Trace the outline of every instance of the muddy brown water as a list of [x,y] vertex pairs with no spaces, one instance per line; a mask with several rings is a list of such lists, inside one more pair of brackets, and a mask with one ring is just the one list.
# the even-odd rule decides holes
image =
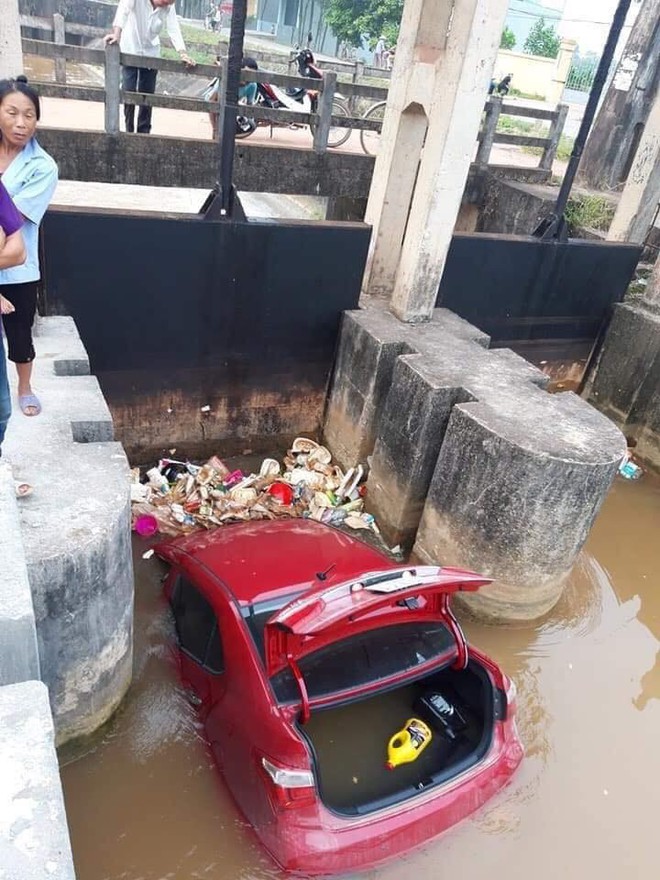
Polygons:
[[[463,621],[470,640],[495,658],[518,684],[518,724],[527,755],[511,785],[472,817],[422,849],[362,876],[382,880],[428,880],[451,877],[520,880],[656,878],[659,871],[658,817],[660,813],[660,480],[648,475],[637,484],[618,480],[600,515],[560,604],[542,623],[518,628],[496,628]],[[99,735],[73,754],[62,751],[62,775],[78,880],[188,880],[194,878],[261,880],[283,876],[261,849],[253,833],[238,814],[209,757],[200,728],[178,682],[171,647],[171,627],[160,593],[161,564],[141,557],[146,545],[136,542],[136,647],[134,684],[121,710]]]

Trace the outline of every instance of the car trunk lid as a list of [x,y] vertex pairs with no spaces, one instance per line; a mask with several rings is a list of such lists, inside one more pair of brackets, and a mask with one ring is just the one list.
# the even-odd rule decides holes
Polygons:
[[407,608],[415,620],[442,619],[454,637],[457,649],[456,668],[465,668],[468,661],[467,643],[461,629],[450,608],[450,595],[460,591],[474,591],[492,580],[465,570],[435,566],[398,566],[361,575],[358,579],[343,582],[337,585],[312,589],[297,598],[275,613],[266,624],[264,634],[265,663],[269,677],[288,666],[300,690],[303,724],[310,716],[310,702],[304,677],[298,664],[302,657],[337,640],[358,627],[363,630],[384,625],[384,616],[393,611]]

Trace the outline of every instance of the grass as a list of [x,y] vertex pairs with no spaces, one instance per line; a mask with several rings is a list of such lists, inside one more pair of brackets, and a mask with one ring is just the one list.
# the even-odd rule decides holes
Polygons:
[[608,230],[615,212],[615,207],[613,203],[602,196],[595,194],[577,194],[569,199],[565,215],[571,232],[575,232],[578,228],[590,228],[602,231]]
[[[545,96],[531,93],[526,93],[519,90],[515,88],[510,88],[509,94],[513,97],[519,97],[528,99],[532,100],[545,101]],[[503,99],[506,100],[506,97]]]
[[[523,119],[502,114],[499,118],[498,125],[498,132],[525,136],[546,138],[549,133],[549,123],[538,121],[527,121]],[[556,154],[557,159],[564,161],[569,159],[573,149],[574,139],[566,135],[561,135]],[[541,156],[543,151],[540,147],[523,147],[524,152],[534,155]]]
[[[197,64],[213,64],[215,60],[215,53],[209,54],[196,48],[192,48],[188,46],[188,53]],[[177,51],[171,48],[164,47],[161,52],[161,56],[164,58],[174,60],[179,60],[179,55]]]

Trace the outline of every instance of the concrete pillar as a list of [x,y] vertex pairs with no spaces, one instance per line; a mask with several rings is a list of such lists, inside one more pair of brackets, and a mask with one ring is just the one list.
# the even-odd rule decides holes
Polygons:
[[472,611],[488,620],[530,620],[548,611],[560,597],[564,584],[625,453],[625,438],[610,422],[575,394],[547,394],[548,376],[508,349],[487,350],[488,337],[446,309],[435,310],[432,320],[420,326],[405,325],[383,309],[373,308],[345,314],[339,358],[331,392],[325,434],[329,447],[343,465],[369,461],[366,501],[389,545],[400,544],[424,562],[465,566],[492,576],[497,582],[469,600]]
[[557,103],[561,102],[566,83],[577,46],[577,42],[566,38],[562,38],[558,55],[556,61],[556,66],[550,89],[546,98],[551,103]]
[[660,90],[657,91],[631,169],[608,234],[608,240],[643,243],[653,223],[660,200]]
[[639,10],[615,73],[604,97],[588,139],[579,168],[578,181],[587,187],[600,190],[617,190],[627,178],[631,159],[648,116],[650,104],[656,92],[660,67],[660,29],[658,23],[660,12],[660,0],[645,0],[640,4],[632,4],[627,21]]
[[383,128],[365,220],[374,227],[363,285],[363,301],[375,296],[389,301],[395,314],[410,323],[428,321],[433,311],[444,264],[476,144],[477,135],[500,40],[508,0],[468,0],[459,4],[446,0],[406,0]]
[[538,390],[533,395],[521,388],[514,398],[503,395],[498,405],[482,401],[454,406],[435,468],[413,550],[416,559],[473,569],[494,578],[494,583],[475,594],[458,596],[457,600],[479,618],[496,622],[511,622],[536,619],[549,611],[558,602],[573,566],[614,479],[626,448],[624,438],[615,426],[571,392],[552,395]]
[[18,0],[4,0],[0,14],[0,79],[15,77],[23,72],[23,62],[20,30],[19,7]]

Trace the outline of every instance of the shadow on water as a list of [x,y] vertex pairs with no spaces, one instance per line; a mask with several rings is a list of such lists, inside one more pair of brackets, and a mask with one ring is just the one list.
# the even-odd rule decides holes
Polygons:
[[[527,756],[511,785],[473,817],[428,846],[366,876],[382,880],[421,880],[455,876],[496,880],[556,880],[557,874],[566,878],[650,878],[657,875],[656,825],[659,806],[660,675],[657,660],[660,631],[660,540],[660,482],[649,476],[637,484],[617,483],[604,506],[560,603],[540,623],[517,627],[489,627],[465,619],[467,638],[495,658],[518,685],[518,724]],[[199,725],[179,685],[171,647],[171,625],[160,592],[161,563],[141,558],[146,545],[136,542],[136,631],[134,684],[119,714],[93,739],[62,755],[64,787],[78,880],[187,880],[191,878],[266,880],[283,877],[261,849],[253,833],[239,815],[212,764]]]

